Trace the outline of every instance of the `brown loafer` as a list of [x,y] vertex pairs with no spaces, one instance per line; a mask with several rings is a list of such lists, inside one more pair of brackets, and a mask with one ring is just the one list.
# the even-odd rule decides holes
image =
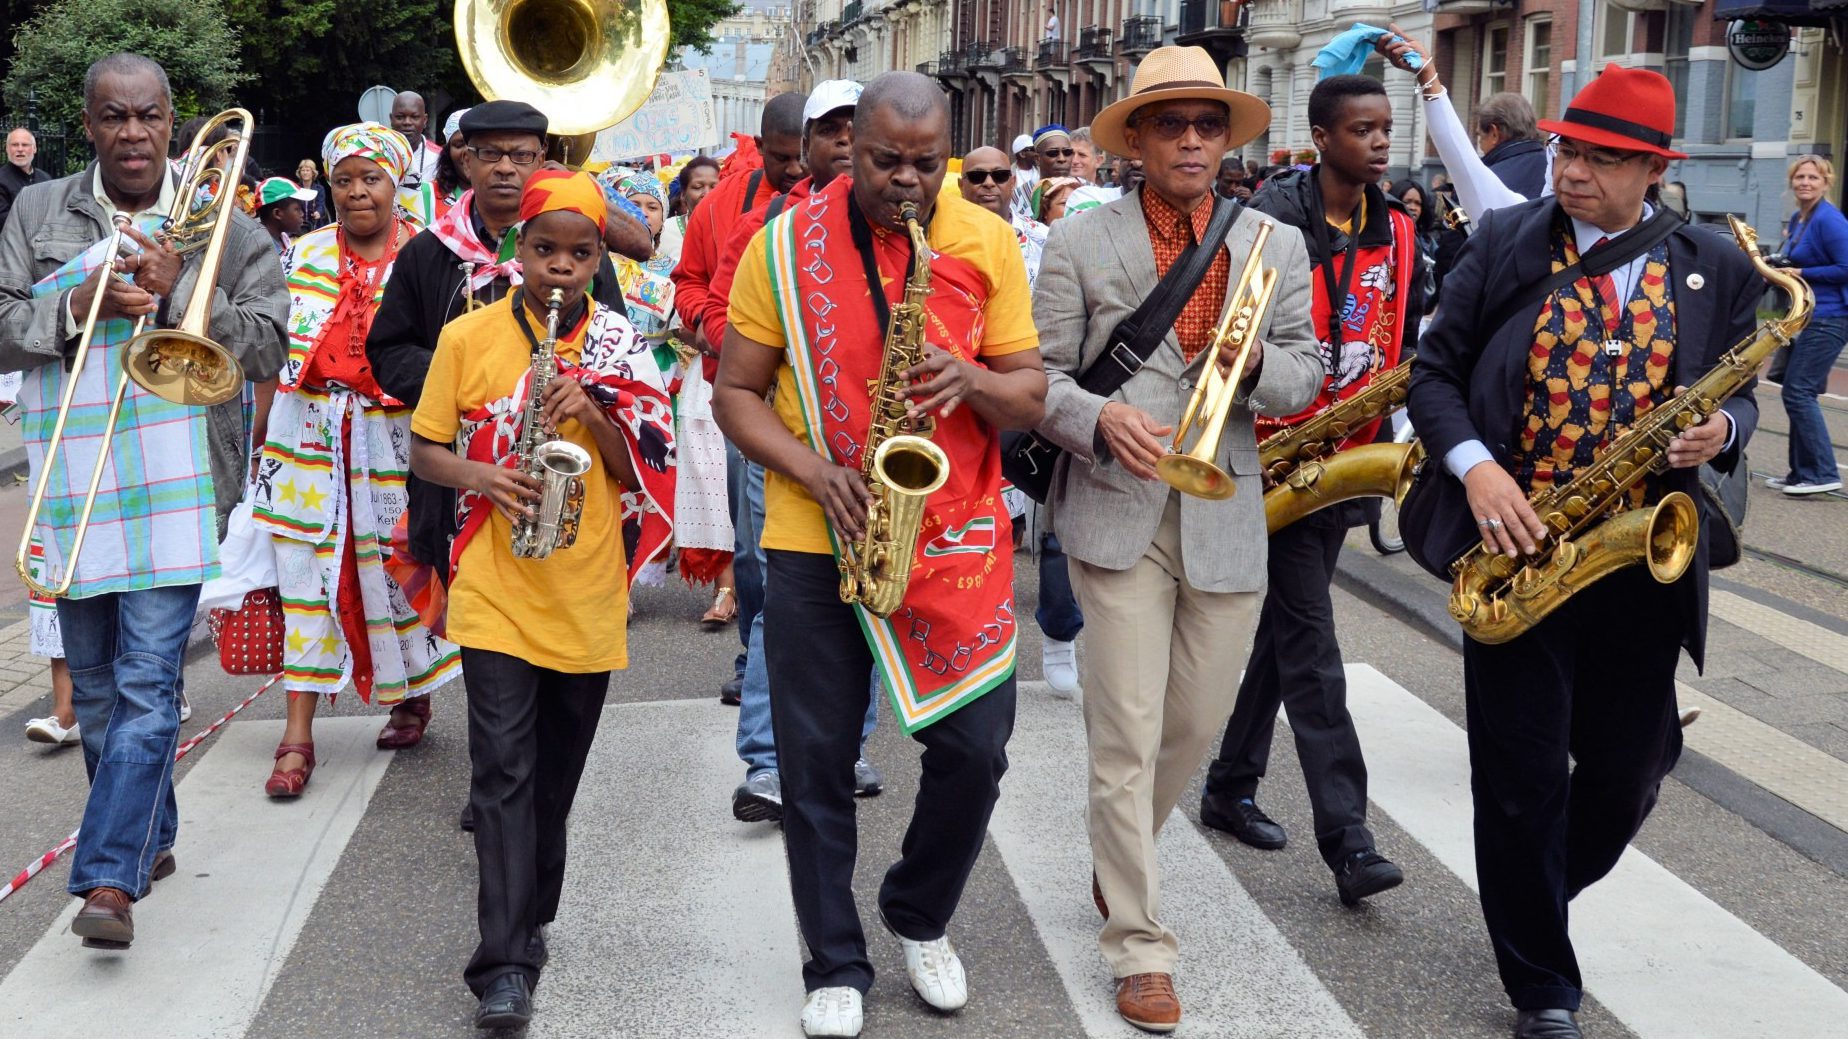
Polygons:
[[1166,973],[1142,973],[1125,977],[1118,981],[1116,1000],[1118,1012],[1128,1023],[1142,1030],[1160,1033],[1172,1032],[1178,1025],[1181,1017],[1181,1008],[1173,987],[1171,975]]
[[158,853],[152,865],[151,872],[151,880],[158,881],[172,875],[178,869],[174,853],[170,850],[165,850]]
[[409,714],[410,724],[400,726],[393,724],[393,716],[388,716],[385,726],[380,731],[376,740],[376,747],[381,750],[401,750],[413,747],[420,743],[432,715],[429,696],[423,696],[404,700],[392,706],[394,713]]
[[106,949],[127,949],[133,940],[132,900],[127,893],[115,888],[101,887],[86,892],[84,904],[71,925],[72,933],[82,938],[84,947]]

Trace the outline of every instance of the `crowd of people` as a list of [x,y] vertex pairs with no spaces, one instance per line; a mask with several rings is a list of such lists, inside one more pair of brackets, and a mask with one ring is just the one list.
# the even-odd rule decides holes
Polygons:
[[[702,626],[736,630],[740,648],[718,698],[738,707],[736,820],[781,824],[804,949],[804,1034],[857,1036],[874,973],[853,889],[856,799],[885,785],[864,747],[882,712],[922,746],[918,801],[876,901],[917,995],[943,1013],[964,1007],[971,982],[949,933],[1002,786],[1017,694],[1014,550],[1036,547],[1043,676],[1052,695],[1083,700],[1097,940],[1124,1020],[1155,1033],[1180,1025],[1179,940],[1163,913],[1155,841],[1204,762],[1200,821],[1260,850],[1288,841],[1257,801],[1279,710],[1286,711],[1310,794],[1315,842],[1348,907],[1403,883],[1367,824],[1367,768],[1347,697],[1330,589],[1342,541],[1366,508],[1344,503],[1269,531],[1258,444],[1358,395],[1417,354],[1409,406],[1437,473],[1424,535],[1532,556],[1544,534],[1528,505],[1752,329],[1761,283],[1743,256],[1707,232],[1677,226],[1611,274],[1565,279],[1501,323],[1491,302],[1605,252],[1660,209],[1675,102],[1662,76],[1611,67],[1555,122],[1491,98],[1470,145],[1429,61],[1396,29],[1376,46],[1418,84],[1451,184],[1389,179],[1394,109],[1378,79],[1330,75],[1308,97],[1315,161],[1269,167],[1237,156],[1272,118],[1198,47],[1159,47],[1139,64],[1129,94],[1077,129],[1056,125],[952,157],[943,89],[911,72],[769,98],[758,133],[726,159],[577,171],[547,160],[548,115],[514,99],[452,113],[435,136],[420,96],[398,94],[390,122],[341,125],[288,177],[245,177],[215,287],[157,230],[176,203],[171,91],[157,62],[129,53],[99,60],[85,84],[97,161],[62,180],[35,170],[25,134],[0,184],[0,365],[25,371],[18,403],[35,478],[52,480],[34,572],[72,574],[71,592],[35,602],[34,650],[56,658],[57,707],[27,734],[81,747],[93,784],[67,887],[84,902],[71,929],[90,947],[128,948],[135,902],[176,869],[173,776],[186,631],[228,533],[258,539],[273,562],[288,716],[263,793],[284,801],[306,796],[316,768],[313,723],[322,700],[347,691],[387,709],[379,749],[414,747],[459,677],[472,771],[460,825],[475,835],[480,942],[463,973],[483,1028],[526,1024],[566,876],[568,816],[614,671],[626,668],[634,590],[673,571],[713,592]],[[1582,984],[1566,928],[1567,901],[1612,868],[1680,751],[1673,678],[1679,650],[1702,651],[1705,553],[1682,581],[1661,586],[1628,569],[1513,641],[1465,648],[1479,876],[1485,916],[1521,1039],[1573,1037]],[[71,377],[58,362],[82,339],[117,355],[139,319],[209,302],[213,335],[249,379],[241,397],[200,410],[130,385],[124,421],[142,440],[106,474],[90,546],[72,555],[77,482],[115,432],[91,425],[54,462],[43,451],[69,378],[79,407],[104,406],[119,360]],[[1818,287],[1818,320],[1794,349],[1785,395],[1795,425],[1847,333],[1848,225],[1823,196],[1834,170],[1813,156],[1793,165],[1788,260]],[[1209,500],[1157,478],[1194,382],[1245,364],[1212,457],[1238,493]],[[920,506],[914,559],[887,560],[897,490],[873,478],[882,440],[925,429],[948,470]],[[1748,392],[1676,438],[1657,494],[1737,463],[1757,416]],[[1630,615],[1628,662],[1584,668],[1578,627]],[[1028,434],[1054,466],[1034,508],[1003,463]],[[1248,260],[1275,275],[1273,302],[1234,329]],[[843,592],[843,577],[898,582],[902,605],[879,611]],[[1795,435],[1786,494],[1834,479]],[[535,445],[585,459],[566,479],[548,478]],[[1347,433],[1343,448],[1381,435],[1377,418]],[[521,549],[548,522],[557,547]],[[102,255],[119,220],[126,252]]]

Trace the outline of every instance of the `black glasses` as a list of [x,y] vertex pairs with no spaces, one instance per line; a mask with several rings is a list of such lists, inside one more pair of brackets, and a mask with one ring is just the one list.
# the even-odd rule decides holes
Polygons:
[[1054,158],[1065,158],[1074,155],[1074,150],[1070,147],[1061,149],[1048,149],[1046,148],[1036,149],[1036,155]]
[[973,184],[979,186],[987,183],[991,178],[996,185],[1006,184],[1012,177],[1012,169],[997,169],[993,170],[968,170],[961,175]]
[[1216,140],[1225,136],[1229,129],[1229,118],[1225,114],[1213,113],[1190,118],[1170,113],[1163,113],[1154,115],[1137,117],[1132,124],[1139,128],[1147,129],[1163,139],[1176,140],[1184,136],[1190,126],[1197,132],[1202,140]]
[[497,164],[504,158],[510,159],[515,165],[520,167],[531,166],[544,156],[542,151],[530,149],[506,151],[489,147],[467,146],[467,152],[476,159],[491,166]]

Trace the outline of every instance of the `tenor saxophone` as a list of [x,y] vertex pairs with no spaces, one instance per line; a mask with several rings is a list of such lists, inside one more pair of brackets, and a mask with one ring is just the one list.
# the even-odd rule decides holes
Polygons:
[[909,385],[902,373],[924,361],[926,323],[925,306],[931,288],[930,251],[916,205],[907,202],[899,209],[911,241],[914,260],[902,301],[892,308],[878,379],[872,395],[870,431],[862,452],[861,474],[871,495],[864,533],[857,543],[843,543],[837,564],[841,575],[840,594],[843,602],[860,605],[877,616],[887,617],[901,605],[910,579],[927,497],[942,486],[950,471],[946,453],[928,438],[934,434],[935,420],[925,416],[912,423],[905,417],[910,406]]
[[1413,471],[1424,455],[1421,444],[1372,443],[1339,450],[1339,445],[1355,430],[1402,407],[1408,395],[1411,362],[1407,360],[1378,377],[1359,393],[1337,402],[1302,423],[1270,435],[1259,445],[1260,465],[1266,477],[1265,507],[1268,531],[1272,534],[1316,511],[1341,502],[1366,497],[1389,497],[1398,503],[1410,487]]
[[1812,289],[1793,271],[1769,266],[1758,252],[1756,232],[1737,218],[1729,217],[1734,238],[1764,279],[1790,295],[1790,306],[1784,317],[1766,322],[1722,356],[1718,363],[1683,393],[1651,410],[1567,484],[1535,493],[1528,502],[1546,529],[1534,555],[1513,559],[1478,545],[1451,567],[1455,579],[1448,608],[1470,637],[1485,645],[1506,642],[1533,627],[1578,591],[1617,570],[1643,563],[1659,583],[1677,581],[1694,559],[1698,547],[1699,515],[1695,502],[1683,492],[1672,492],[1651,508],[1629,509],[1628,492],[1645,478],[1668,469],[1667,446],[1674,437],[1707,416],[1749,382],[1765,361],[1794,338],[1810,320],[1814,299]]
[[586,493],[582,477],[591,469],[591,457],[584,448],[556,436],[546,427],[543,403],[549,383],[557,376],[556,337],[563,292],[554,288],[548,298],[545,337],[538,345],[531,365],[531,383],[523,411],[517,463],[519,469],[541,484],[541,499],[529,514],[514,519],[511,546],[517,558],[546,559],[555,549],[572,547],[576,539]]

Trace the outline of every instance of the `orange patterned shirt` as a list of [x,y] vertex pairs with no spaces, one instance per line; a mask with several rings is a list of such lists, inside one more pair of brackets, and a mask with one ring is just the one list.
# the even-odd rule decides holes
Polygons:
[[[1198,241],[1206,232],[1213,210],[1210,196],[1186,215],[1146,186],[1139,192],[1159,277],[1166,275],[1188,245]],[[1221,314],[1229,282],[1229,254],[1222,248],[1218,250],[1199,287],[1184,306],[1175,323],[1174,330],[1185,360],[1190,362],[1211,344],[1212,331]]]

